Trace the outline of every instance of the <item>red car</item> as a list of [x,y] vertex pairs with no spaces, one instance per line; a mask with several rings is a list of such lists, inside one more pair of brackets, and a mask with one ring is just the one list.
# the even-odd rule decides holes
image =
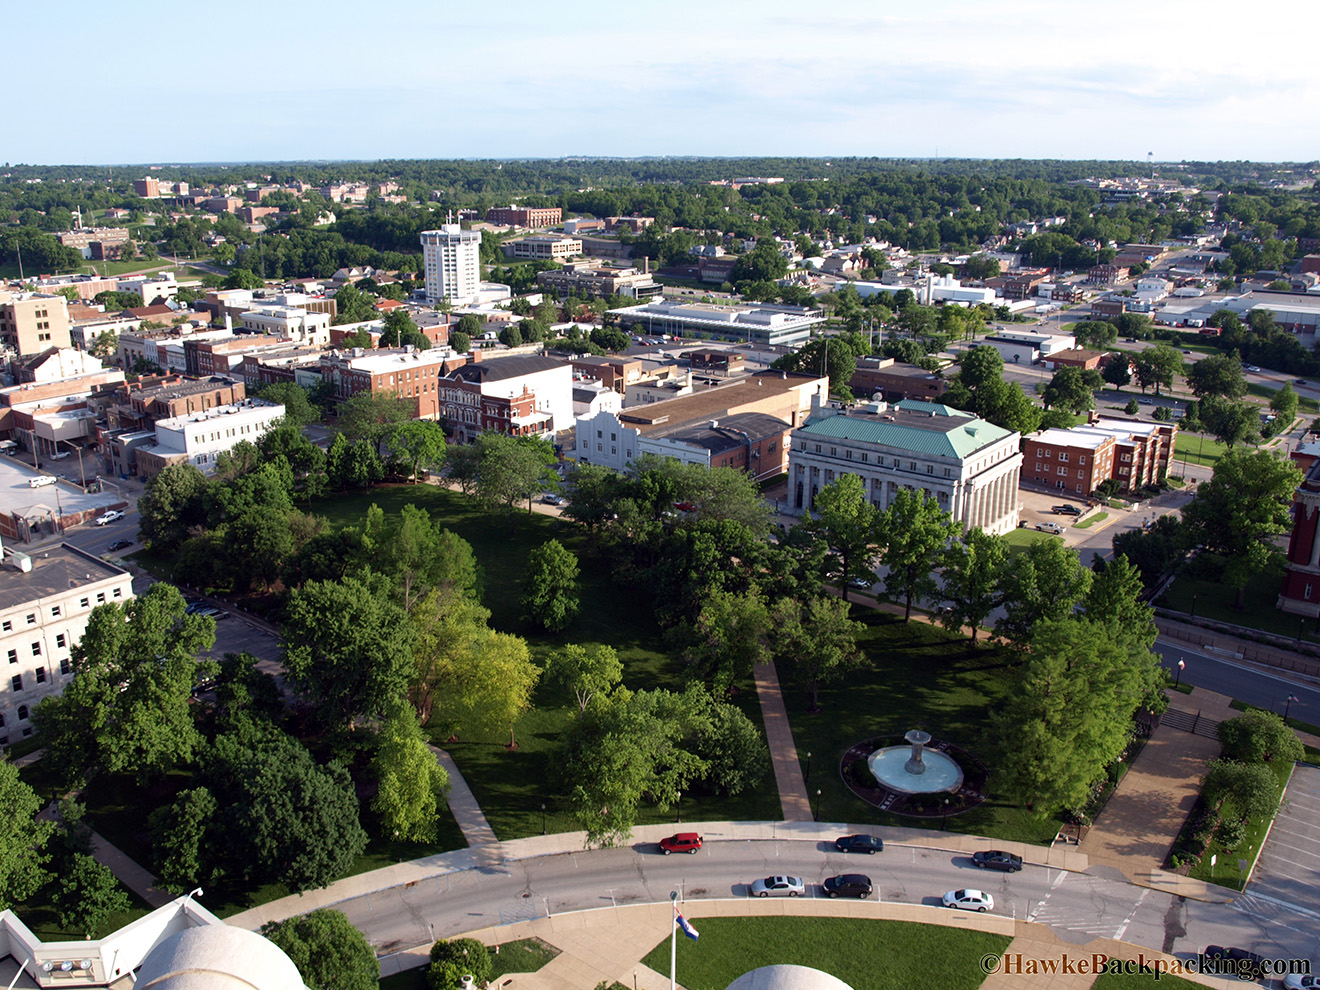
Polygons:
[[661,852],[666,855],[676,852],[686,852],[694,855],[703,846],[703,840],[698,833],[679,833],[661,840],[660,845]]

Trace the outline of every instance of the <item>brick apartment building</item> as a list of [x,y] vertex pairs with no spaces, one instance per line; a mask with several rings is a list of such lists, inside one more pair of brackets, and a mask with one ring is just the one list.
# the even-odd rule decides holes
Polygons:
[[71,331],[67,300],[61,295],[36,295],[0,290],[0,343],[22,356],[38,353],[52,347],[67,348],[72,346]]
[[122,246],[131,238],[128,228],[88,228],[57,234],[56,237],[63,246],[74,248],[82,252],[84,257],[93,260],[114,260],[120,256]]
[[402,348],[367,350],[358,347],[349,352],[322,356],[320,367],[322,379],[327,383],[336,399],[346,399],[364,391],[379,393],[390,392],[415,402],[414,418],[435,420],[441,416],[443,403],[440,393],[440,383],[457,359],[432,351],[415,351],[410,345]]
[[1022,478],[1047,487],[1089,497],[1104,481],[1117,480],[1122,491],[1136,491],[1159,480],[1168,470],[1178,430],[1177,424],[1161,424],[1095,418],[1094,422],[1069,429],[1050,429],[1022,438]]
[[558,208],[522,208],[510,206],[491,208],[487,210],[485,218],[487,222],[494,224],[535,228],[554,226],[562,224],[562,210]]
[[134,193],[141,198],[148,199],[156,199],[160,198],[160,185],[158,180],[153,177],[147,177],[133,182]]
[[1013,301],[1019,301],[1028,299],[1035,295],[1038,287],[1048,279],[1048,275],[1044,270],[1028,272],[1002,278],[1002,283],[998,288],[1006,300]]
[[1284,577],[1276,606],[1285,612],[1308,616],[1320,616],[1320,461],[1315,461],[1309,467],[1303,481],[1294,494],[1293,527],[1288,546]]
[[138,388],[132,383],[123,383],[110,391],[105,413],[109,429],[138,430],[151,430],[157,421],[238,403],[246,399],[246,388],[243,382],[221,377],[212,377],[200,380],[179,377],[144,388]]

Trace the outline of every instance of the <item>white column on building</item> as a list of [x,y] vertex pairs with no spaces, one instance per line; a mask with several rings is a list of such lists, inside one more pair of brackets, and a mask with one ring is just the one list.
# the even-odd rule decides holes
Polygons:
[[996,494],[993,517],[991,521],[991,527],[997,526],[1003,518],[1005,513],[1006,497],[1005,477],[1001,474],[997,480],[995,488]]

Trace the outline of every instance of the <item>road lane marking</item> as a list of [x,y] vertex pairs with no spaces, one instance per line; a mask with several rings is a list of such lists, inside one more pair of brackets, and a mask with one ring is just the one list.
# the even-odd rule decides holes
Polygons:
[[1114,940],[1121,941],[1133,917],[1150,890],[1150,888],[1144,888],[1137,899],[1128,915],[1116,930],[1116,933],[1112,936]]

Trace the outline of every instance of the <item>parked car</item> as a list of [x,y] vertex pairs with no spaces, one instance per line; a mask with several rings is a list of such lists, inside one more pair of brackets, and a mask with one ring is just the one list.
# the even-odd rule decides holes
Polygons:
[[797,877],[780,875],[768,877],[754,881],[750,886],[750,895],[758,897],[780,896],[799,897],[805,892],[805,886],[803,880]]
[[855,896],[861,898],[868,898],[874,889],[870,878],[864,875],[856,874],[845,874],[827,878],[823,883],[823,888],[829,897],[848,896]]
[[1320,990],[1320,975],[1298,974],[1289,974],[1284,977],[1283,985],[1286,990]]
[[972,858],[978,868],[998,870],[1011,873],[1021,871],[1023,864],[1022,857],[999,850],[977,851]]
[[1208,945],[1203,953],[1204,956],[1227,964],[1226,968],[1231,968],[1232,973],[1239,976],[1246,974],[1257,978],[1263,975],[1265,960],[1260,954],[1236,947],[1224,947],[1216,945]]
[[40,475],[29,479],[29,487],[36,488],[56,484],[58,479],[54,476],[48,475]]
[[873,854],[878,851],[883,851],[883,841],[878,837],[867,834],[855,834],[838,838],[835,842],[836,851],[845,852],[863,852],[869,854]]
[[116,552],[127,548],[133,545],[132,540],[122,539],[121,540],[117,540],[108,545],[108,550],[111,552]]
[[1051,507],[1051,511],[1056,514],[1060,514],[1076,516],[1082,516],[1082,511],[1079,507],[1069,504],[1059,504]]
[[942,898],[942,902],[945,907],[973,910],[983,913],[994,908],[993,896],[982,891],[968,888],[946,892]]
[[850,588],[860,590],[870,590],[873,586],[875,582],[874,578],[870,579],[862,578],[852,578],[848,583]]
[[125,517],[125,512],[118,510],[108,510],[93,521],[96,526],[103,526]]
[[558,506],[565,504],[567,500],[562,496],[551,493],[544,493],[540,499],[540,503]]
[[1261,371],[1260,367],[1252,365],[1246,365],[1243,370],[1249,372],[1257,373]]
[[1047,520],[1034,525],[1036,530],[1050,533],[1060,535],[1064,532],[1065,528],[1058,523]]
[[1307,379],[1300,378],[1294,380],[1294,384],[1304,386],[1309,384]]
[[685,852],[694,855],[703,845],[702,837],[698,834],[693,832],[679,833],[661,840],[659,845],[662,853],[668,855],[674,852]]

